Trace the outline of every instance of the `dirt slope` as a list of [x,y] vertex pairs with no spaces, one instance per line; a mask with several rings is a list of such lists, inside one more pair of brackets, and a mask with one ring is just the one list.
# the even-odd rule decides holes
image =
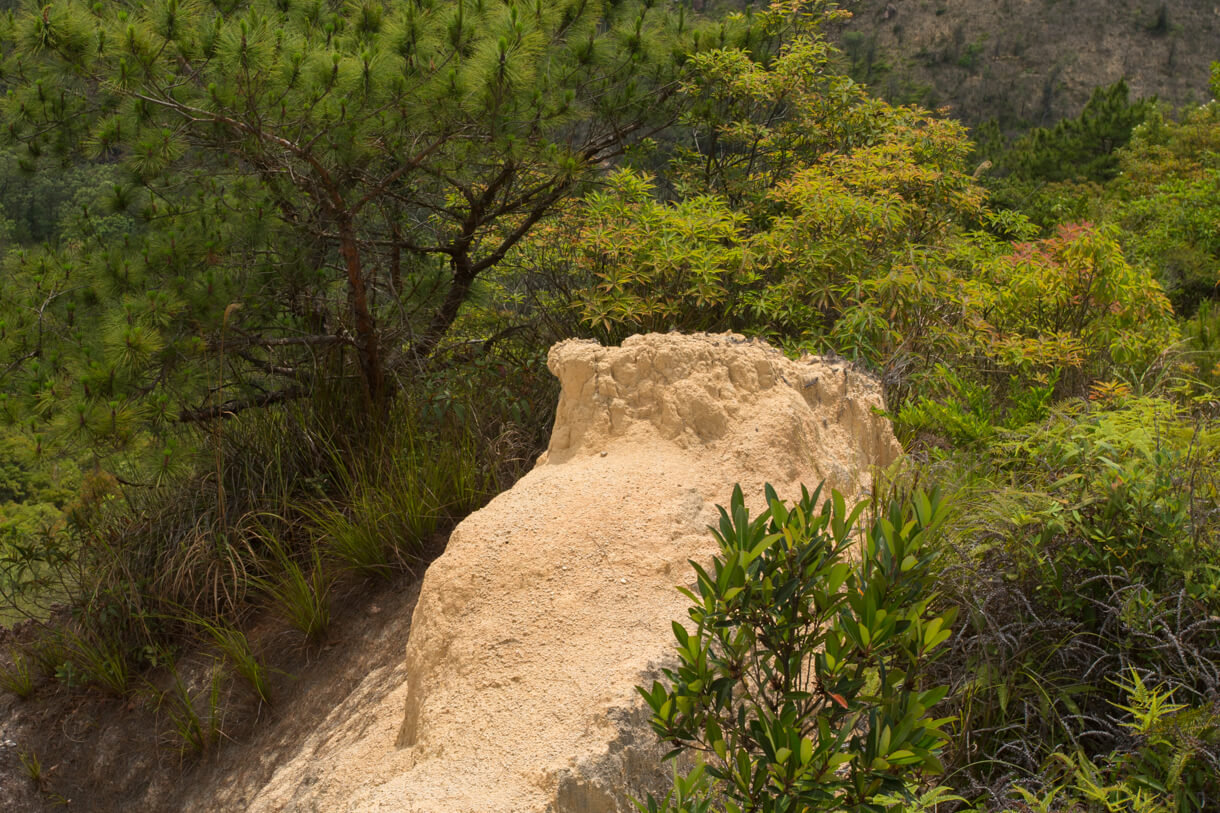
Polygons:
[[971,123],[997,117],[1005,127],[1049,124],[1063,117],[1077,115],[1095,87],[1126,78],[1134,98],[1155,95],[1175,106],[1208,100],[1209,62],[1220,59],[1220,5],[1214,0],[848,0],[841,4],[855,15],[840,40],[854,64],[854,73],[876,89],[900,100],[915,100],[931,106],[950,105],[952,115]]
[[[350,582],[338,588],[327,642],[305,646],[297,632],[270,615],[248,632],[263,661],[274,668],[271,706],[261,705],[241,680],[226,684],[221,740],[202,756],[182,758],[165,708],[158,708],[151,692],[120,698],[54,684],[45,685],[28,701],[0,692],[0,811],[11,813],[75,810],[97,813],[224,810],[241,812],[274,780],[282,764],[320,764],[333,743],[345,737],[360,737],[370,743],[392,743],[400,720],[405,688],[405,664],[400,647],[408,632],[420,580],[405,575],[391,584]],[[216,653],[200,652],[187,655],[177,666],[194,693],[206,692]],[[32,782],[21,756],[36,755],[43,770],[39,783]],[[309,787],[308,770],[299,778],[297,791],[305,795]],[[284,810],[309,810],[288,795]],[[161,684],[167,676],[153,672],[142,677]]]

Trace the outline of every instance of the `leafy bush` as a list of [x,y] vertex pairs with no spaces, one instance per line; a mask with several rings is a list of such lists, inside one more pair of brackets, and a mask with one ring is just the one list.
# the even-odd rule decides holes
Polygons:
[[1054,236],[1031,243],[1016,243],[1011,250],[977,262],[978,273],[965,284],[965,299],[972,311],[962,318],[962,331],[981,367],[999,368],[1001,375],[1017,374],[1024,381],[1044,381],[1059,373],[1058,393],[1081,395],[1092,381],[1116,376],[1137,377],[1177,336],[1169,304],[1153,278],[1144,269],[1127,264],[1113,229],[1085,224],[1061,225]]
[[[647,155],[654,170],[659,158],[667,158],[660,184],[639,169],[622,169],[567,219],[567,229],[551,228],[546,245],[529,250],[545,257],[588,329],[609,340],[640,330],[741,330],[796,350],[835,350],[872,361],[886,358],[903,339],[903,315],[895,316],[872,288],[891,273],[936,289],[949,239],[982,216],[983,191],[964,170],[969,147],[963,127],[916,108],[896,107],[874,99],[834,69],[834,50],[824,39],[820,26],[836,14],[773,15],[771,25],[780,47],[775,53],[725,45],[692,55],[683,94],[692,101],[684,138],[664,156]],[[556,234],[564,235],[567,252],[555,249]],[[918,309],[918,297],[910,297],[909,308]]]
[[696,750],[704,762],[688,777],[679,777],[668,799],[639,804],[640,810],[691,813],[722,803],[727,811],[880,810],[875,800],[880,794],[904,794],[919,773],[939,771],[944,720],[928,714],[945,695],[946,687],[926,684],[923,672],[949,634],[953,613],[932,613],[932,541],[947,510],[936,495],[891,501],[862,539],[857,563],[852,557],[861,536],[854,525],[866,502],[849,511],[837,492],[819,507],[820,487],[788,508],[768,485],[766,510],[751,518],[739,486],[714,533],[721,550],[708,570],[696,564],[696,590],[682,592],[694,602],[689,611],[694,630],[674,622],[680,667],[665,672],[667,683],[639,689],[653,712],[652,723],[659,736],[680,750]]
[[1200,171],[1200,177],[1167,179],[1145,194],[1123,202],[1116,207],[1115,217],[1124,229],[1126,246],[1132,258],[1148,265],[1153,269],[1178,310],[1188,316],[1204,301],[1220,298],[1220,227],[1216,224],[1220,213],[1220,168]]
[[[671,204],[655,198],[653,182],[632,170],[613,175],[607,191],[591,195],[581,213],[574,264],[588,283],[575,297],[584,321],[609,338],[643,330],[741,330],[792,348],[837,351],[874,362],[884,359],[931,314],[917,294],[928,293],[933,304],[942,300],[932,292],[945,278],[946,249],[957,223],[980,216],[981,192],[959,168],[966,146],[959,127],[906,109],[871,109],[857,113],[873,130],[866,145],[840,153],[815,141],[808,154],[780,152],[770,158],[792,174],[761,172],[746,179],[716,179],[713,186],[741,185],[730,194],[698,193]],[[766,184],[754,199],[733,199],[752,191],[750,184]],[[806,128],[815,132],[820,125],[811,119]]]
[[992,440],[1000,427],[1013,428],[1045,418],[1050,408],[1057,376],[1040,386],[1032,382],[1022,382],[1016,375],[1011,376],[1004,391],[1007,397],[1004,404],[995,388],[967,378],[943,364],[936,364],[929,377],[937,382],[936,387],[924,387],[901,405],[893,416],[895,432],[908,449],[934,439],[945,439],[955,446],[968,446]]
[[[988,439],[998,427],[1014,428],[1043,418],[1053,403],[1066,397],[1084,397],[1096,392],[1147,391],[1156,387],[1167,364],[1166,352],[1180,335],[1168,302],[1150,273],[1125,261],[1113,229],[1079,224],[1058,227],[1056,235],[1033,242],[1004,243],[978,234],[960,245],[954,263],[967,270],[943,277],[941,287],[908,310],[936,314],[936,319],[924,319],[889,363],[887,395],[897,421],[897,431],[906,440],[928,437],[971,443]],[[909,286],[894,279],[895,290],[884,290],[887,302],[907,302]],[[902,314],[904,305],[894,304],[892,313]]]
[[[1126,262],[1115,228],[1082,223],[1063,225],[1036,241],[1037,227],[1019,213],[987,210],[982,186],[964,170],[970,146],[961,127],[918,110],[879,103],[828,69],[829,50],[815,24],[799,27],[769,62],[734,47],[694,56],[688,92],[724,119],[692,114],[693,146],[676,150],[666,168],[668,187],[633,169],[619,170],[566,221],[546,234],[566,246],[538,252],[576,278],[568,281],[574,308],[599,337],[611,340],[641,330],[734,330],[766,338],[794,352],[836,352],[883,370],[889,407],[911,423],[912,433],[981,441],[991,429],[1041,418],[1055,399],[1084,395],[1098,382],[1117,382],[1142,392],[1147,375],[1177,336],[1170,304],[1145,266]],[[782,119],[767,111],[784,108]]]

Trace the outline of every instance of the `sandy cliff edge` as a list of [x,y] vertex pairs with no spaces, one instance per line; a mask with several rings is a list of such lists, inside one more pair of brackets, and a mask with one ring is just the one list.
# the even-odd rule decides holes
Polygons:
[[[768,346],[736,336],[651,335],[630,337],[619,348],[572,340],[553,347],[548,365],[563,387],[550,444],[534,472],[461,525],[425,579],[407,650],[408,691],[398,743],[412,750],[416,768],[391,784],[410,810],[623,810],[622,787],[613,787],[595,766],[631,726],[622,724],[640,704],[632,690],[669,652],[671,620],[684,617],[685,604],[673,585],[690,581],[687,559],[709,557],[714,548],[706,529],[736,482],[756,493],[768,481],[790,496],[820,480],[855,496],[868,487],[871,465],[889,463],[899,452],[887,422],[875,414],[882,401],[877,383],[847,366],[814,359],[792,361]],[[656,750],[644,729],[626,733],[636,751]],[[617,776],[642,792],[656,776]],[[622,753],[609,761],[621,768]]]

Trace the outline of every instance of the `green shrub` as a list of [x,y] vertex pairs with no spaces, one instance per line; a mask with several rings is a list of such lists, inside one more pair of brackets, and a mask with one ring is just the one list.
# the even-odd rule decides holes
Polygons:
[[1113,218],[1122,226],[1125,246],[1132,259],[1150,267],[1167,292],[1176,310],[1183,315],[1191,315],[1202,303],[1220,298],[1220,230],[1216,223],[1220,213],[1220,169],[1212,168],[1198,171],[1196,177],[1168,179],[1142,194],[1114,206]]
[[970,308],[955,331],[951,328],[946,337],[971,354],[958,365],[997,371],[988,377],[994,382],[1016,374],[1021,382],[1044,383],[1057,375],[1056,395],[1084,395],[1092,381],[1114,378],[1136,379],[1177,336],[1171,307],[1153,277],[1145,269],[1126,262],[1114,229],[1086,224],[1061,225],[1053,236],[1029,243],[1015,243],[1010,249],[976,260],[977,271],[965,285],[963,300]]
[[[1220,693],[1220,448],[1220,430],[1165,401],[1117,397],[1087,406],[1063,405],[1046,422],[998,433],[989,448],[973,456],[961,455],[938,468],[940,480],[960,483],[945,530],[950,552],[942,558],[941,600],[959,609],[964,622],[933,669],[934,678],[951,683],[950,708],[960,719],[948,751],[957,792],[1002,806],[1021,790],[1038,800],[1074,798],[1090,810],[1135,809],[1105,806],[1081,789],[1089,782],[1110,789],[1107,804],[1142,787],[1147,797],[1158,796],[1182,810],[1206,809],[1220,798],[1220,742],[1215,735],[1215,699]],[[1159,730],[1191,732],[1172,747],[1157,743],[1139,717],[1150,686],[1182,707],[1163,714]]]
[[1214,809],[1217,772],[1220,768],[1220,708],[1173,703],[1173,691],[1160,686],[1150,686],[1135,671],[1112,682],[1125,693],[1124,703],[1113,703],[1116,710],[1126,713],[1121,724],[1131,735],[1115,752],[1093,758],[1082,751],[1054,753],[1043,779],[1048,788],[1036,793],[1018,785],[1012,795],[1023,803],[1015,810],[1062,810],[1073,804],[1079,809],[1109,813],[1182,813]]
[[1029,382],[1024,387],[1016,376],[1011,377],[1006,390],[1010,403],[1005,404],[991,387],[968,379],[943,364],[936,364],[931,375],[938,381],[939,396],[919,393],[904,402],[892,417],[896,434],[908,450],[927,437],[948,439],[952,444],[962,446],[982,443],[993,439],[1000,427],[1013,428],[1044,419],[1049,412],[1055,384],[1054,378],[1040,387]]
[[714,534],[722,550],[708,570],[696,564],[697,588],[683,593],[694,603],[689,611],[694,630],[674,622],[680,667],[665,671],[666,681],[640,690],[653,713],[652,724],[660,738],[681,750],[694,750],[703,762],[689,777],[679,777],[666,800],[637,803],[641,811],[705,812],[716,798],[730,811],[875,810],[879,794],[907,794],[911,782],[922,772],[939,772],[944,720],[928,713],[945,695],[946,687],[927,684],[922,673],[949,635],[953,613],[931,613],[933,540],[947,510],[935,494],[892,501],[879,512],[870,532],[861,535],[854,525],[867,503],[849,512],[837,492],[819,507],[820,487],[789,508],[767,486],[767,508],[752,519],[738,487]]

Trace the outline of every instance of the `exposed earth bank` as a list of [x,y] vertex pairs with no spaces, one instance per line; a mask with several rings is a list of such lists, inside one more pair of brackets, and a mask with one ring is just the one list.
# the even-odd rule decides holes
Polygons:
[[[821,480],[855,496],[868,488],[870,465],[888,463],[899,451],[888,424],[873,411],[882,405],[877,383],[842,364],[812,359],[793,361],[765,345],[734,336],[652,335],[629,338],[618,348],[571,340],[553,348],[548,364],[563,386],[550,446],[533,471],[458,527],[443,554],[426,573],[407,644],[406,685],[313,736],[320,744],[280,766],[269,783],[248,798],[251,810],[357,810],[431,813],[628,810],[626,795],[655,790],[666,775],[634,690],[666,659],[671,643],[670,621],[684,617],[684,600],[673,586],[692,581],[687,559],[709,557],[713,544],[706,530],[738,481],[751,494],[769,481],[787,496]],[[386,719],[401,720],[396,737],[386,736]],[[403,705],[389,713],[401,692]]]

